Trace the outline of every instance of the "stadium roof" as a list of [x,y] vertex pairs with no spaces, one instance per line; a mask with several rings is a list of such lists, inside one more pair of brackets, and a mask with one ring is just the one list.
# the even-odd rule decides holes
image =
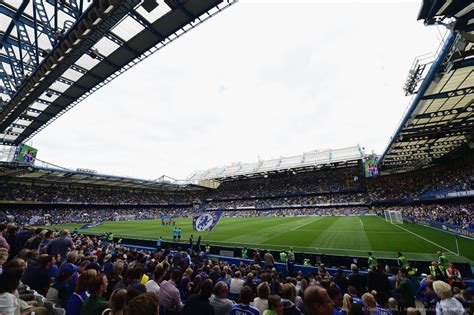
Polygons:
[[98,89],[188,31],[235,2],[236,0],[155,0],[66,0],[2,0],[0,7],[0,145],[18,145],[28,140],[50,123]]
[[0,177],[4,182],[8,181],[23,182],[39,184],[50,184],[68,185],[72,184],[85,185],[94,185],[112,188],[141,189],[154,190],[164,192],[189,191],[198,191],[204,189],[201,187],[170,179],[149,180],[111,175],[99,174],[86,171],[77,171],[55,168],[35,166],[25,163],[16,162],[12,163],[0,163]]
[[[420,59],[415,60],[405,86],[406,93],[414,96],[402,120],[390,141],[379,161],[379,167],[386,171],[404,171],[432,165],[441,160],[468,150],[473,147],[474,119],[474,4],[469,1],[437,1],[425,1],[419,15],[419,19],[425,19],[426,24],[446,24],[451,30],[444,40],[433,61]],[[442,21],[451,18],[449,22]]]
[[365,154],[359,146],[351,147],[333,150],[329,149],[325,150],[317,150],[290,157],[283,157],[276,159],[261,161],[254,163],[235,163],[228,166],[212,168],[207,170],[194,172],[187,180],[189,182],[196,182],[206,180],[217,180],[236,179],[240,177],[259,177],[263,175],[291,171],[298,172],[315,170],[324,167],[343,167],[353,165],[357,165],[358,161],[364,158]]

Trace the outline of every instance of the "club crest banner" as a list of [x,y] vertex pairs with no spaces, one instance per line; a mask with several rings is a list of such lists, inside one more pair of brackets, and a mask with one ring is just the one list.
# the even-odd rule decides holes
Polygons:
[[219,221],[223,213],[222,209],[221,211],[210,212],[204,213],[198,216],[193,217],[193,222],[192,220],[193,228],[193,229],[200,232],[205,231],[212,231]]

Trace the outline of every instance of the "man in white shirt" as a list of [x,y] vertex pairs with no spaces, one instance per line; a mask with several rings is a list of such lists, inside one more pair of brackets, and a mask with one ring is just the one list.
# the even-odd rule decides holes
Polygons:
[[163,266],[160,264],[156,266],[154,272],[154,279],[148,281],[145,286],[146,286],[147,292],[153,292],[157,294],[159,293],[160,287],[159,283],[160,283],[164,273]]

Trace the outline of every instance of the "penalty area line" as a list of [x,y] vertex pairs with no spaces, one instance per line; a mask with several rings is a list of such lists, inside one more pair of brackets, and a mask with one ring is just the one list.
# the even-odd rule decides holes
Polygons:
[[425,241],[430,243],[451,253],[454,255],[458,256],[460,255],[456,253],[434,242],[428,239],[413,232],[408,230],[408,229],[402,227],[395,224],[391,223],[392,225],[397,227],[405,231],[422,239]]

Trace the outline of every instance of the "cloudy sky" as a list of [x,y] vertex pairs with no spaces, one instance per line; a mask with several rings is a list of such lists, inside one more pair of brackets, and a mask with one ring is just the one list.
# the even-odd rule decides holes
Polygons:
[[440,31],[415,20],[422,1],[294,1],[242,0],[236,4],[188,33],[121,76],[82,102],[44,130],[29,142],[39,149],[38,158],[64,167],[93,169],[103,173],[153,179],[165,174],[177,179],[184,179],[194,171],[239,162],[256,162],[259,158],[266,159],[295,155],[318,149],[336,149],[360,144],[368,152],[382,153],[410,100],[401,90],[414,57],[435,51],[440,42]]

